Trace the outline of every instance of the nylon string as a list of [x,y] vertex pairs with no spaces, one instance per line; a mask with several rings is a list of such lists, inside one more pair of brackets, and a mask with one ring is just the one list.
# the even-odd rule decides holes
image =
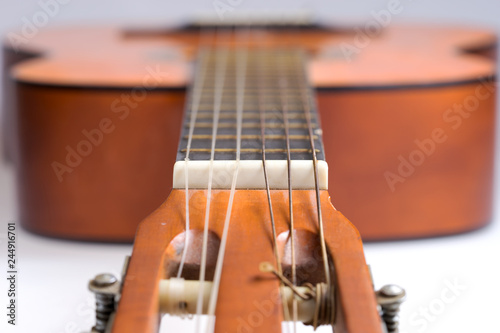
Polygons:
[[207,50],[201,50],[199,58],[201,62],[198,67],[202,70],[197,73],[194,82],[192,93],[192,97],[188,138],[186,149],[185,164],[185,216],[185,233],[184,246],[182,255],[177,275],[177,279],[181,277],[186,258],[189,238],[190,222],[189,197],[189,193],[188,164],[194,130],[200,104],[204,82],[205,80],[207,56]]
[[241,149],[241,138],[245,88],[247,61],[247,52],[245,49],[237,50],[236,59],[236,68],[237,82],[236,80],[237,96],[236,114],[237,118],[237,133],[236,164],[231,186],[230,195],[225,218],[223,230],[217,260],[214,276],[214,280],[208,309],[209,319],[207,330],[207,332],[214,332],[215,328],[215,313],[221,277],[223,264],[229,229],[231,213],[233,204],[239,168]]
[[221,105],[224,84],[228,53],[227,48],[220,48],[213,52],[217,58],[216,61],[216,74],[215,79],[214,102],[213,107],[214,111],[212,131],[211,154],[209,164],[209,168],[207,192],[203,237],[201,262],[199,279],[200,287],[197,300],[196,313],[196,331],[200,333],[200,319],[203,308],[203,285],[205,281],[206,261],[207,257],[209,217],[210,213],[211,195],[213,175],[213,165],[215,154],[215,148]]

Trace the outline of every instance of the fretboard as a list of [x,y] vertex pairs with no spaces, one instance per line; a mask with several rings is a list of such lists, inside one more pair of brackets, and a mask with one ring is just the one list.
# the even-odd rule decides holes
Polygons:
[[[195,178],[201,175],[190,175],[204,168],[203,164],[213,158],[215,165],[230,169],[237,156],[237,109],[242,109],[240,160],[240,168],[253,170],[254,175],[260,173],[255,168],[262,168],[262,145],[265,140],[265,156],[270,168],[283,170],[289,154],[293,169],[292,174],[300,188],[307,188],[312,185],[299,180],[311,177],[303,174],[312,170],[313,151],[311,141],[311,135],[314,142],[314,148],[322,177],[326,177],[320,125],[313,92],[308,82],[305,69],[305,57],[300,51],[293,49],[213,49],[201,51],[197,59],[197,64],[186,107],[174,178],[174,186],[183,187],[181,176],[182,170],[193,169],[189,173],[189,178]],[[202,186],[202,182],[192,182],[191,186],[198,187]],[[249,183],[240,187],[260,187]],[[269,180],[276,184],[281,184],[280,180]],[[238,70],[238,66],[245,66],[244,71]],[[215,149],[212,150],[215,130]],[[225,185],[215,184],[216,187],[224,188]],[[186,168],[184,164],[189,162],[190,168]],[[243,65],[241,58],[245,51]],[[238,105],[238,94],[240,94],[240,102]],[[243,86],[243,91],[237,92]],[[271,176],[274,170],[269,170]]]

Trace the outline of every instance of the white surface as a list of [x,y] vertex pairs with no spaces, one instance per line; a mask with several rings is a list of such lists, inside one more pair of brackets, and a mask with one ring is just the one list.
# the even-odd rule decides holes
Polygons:
[[[239,163],[239,170],[236,185],[236,189],[265,189],[264,171],[261,160],[241,160]],[[295,189],[315,189],[313,160],[291,160],[291,173],[292,187]],[[212,189],[227,189],[231,188],[232,179],[237,166],[237,161],[221,160],[213,161],[213,172]],[[195,189],[207,188],[210,165],[210,161],[188,161],[188,188]],[[287,181],[287,160],[266,160],[266,166],[269,182],[270,189],[284,189],[288,188]],[[185,188],[186,161],[177,161],[174,166],[173,187],[183,189]],[[328,164],[324,161],[318,161],[317,165],[318,169],[318,180],[320,189],[327,189],[328,185]]]

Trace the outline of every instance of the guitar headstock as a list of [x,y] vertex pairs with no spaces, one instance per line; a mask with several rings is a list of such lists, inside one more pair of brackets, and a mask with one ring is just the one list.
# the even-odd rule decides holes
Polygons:
[[[214,325],[214,332],[238,332],[247,329],[242,327],[246,325],[256,332],[281,332],[282,322],[296,320],[312,325],[332,325],[336,332],[383,332],[377,299],[381,305],[392,305],[392,311],[402,298],[394,294],[390,300],[379,292],[374,292],[368,266],[365,262],[360,236],[351,223],[331,205],[327,191],[320,191],[321,213],[324,223],[324,232],[330,280],[327,284],[317,215],[315,190],[294,190],[292,195],[294,223],[294,250],[292,255],[288,199],[288,190],[274,190],[270,191],[276,235],[274,239],[266,190],[236,190],[223,258],[219,256],[224,232],[225,213],[231,191],[223,190],[212,191],[209,227],[204,233],[207,190],[190,190],[188,194],[191,226],[186,240],[185,226],[186,212],[186,196],[184,190],[174,190],[162,206],[141,223],[137,233],[132,256],[122,283],[121,294],[114,319],[108,322],[110,332],[158,332],[161,315],[167,312],[173,315],[197,314],[198,301],[201,305],[201,314],[210,312],[210,303],[215,302],[215,310],[208,325]],[[217,279],[217,262],[223,260],[219,279]],[[206,273],[200,281],[200,270],[203,264]],[[204,247],[206,252],[206,262],[202,264]],[[295,266],[295,278],[291,273]],[[256,311],[262,314],[255,318]],[[294,316],[294,306],[298,310]]]

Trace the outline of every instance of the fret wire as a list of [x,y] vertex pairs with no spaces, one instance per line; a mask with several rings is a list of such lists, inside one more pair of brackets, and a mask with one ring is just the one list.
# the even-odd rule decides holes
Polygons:
[[[307,129],[307,125],[306,124],[298,123],[291,123],[293,124],[289,124],[289,128],[300,128]],[[230,123],[220,123],[218,127],[221,128],[236,128],[236,124]],[[212,128],[212,123],[201,123],[197,122],[195,127],[204,128]],[[284,128],[284,124],[272,123],[268,123],[266,124],[268,128]],[[260,127],[256,124],[247,124],[242,124],[242,128],[254,128],[259,129]],[[314,125],[313,127],[314,129],[318,126]]]
[[[237,119],[237,117],[230,113],[228,114],[222,114],[218,117],[221,119]],[[258,120],[260,119],[258,115],[256,114],[248,114],[244,116],[243,115],[243,119],[251,119]],[[292,120],[297,119],[306,119],[306,115],[302,114],[297,114],[296,116],[290,117],[288,118]],[[211,119],[210,115],[208,114],[205,114],[201,115],[196,115],[197,119]],[[191,119],[190,115],[189,114],[186,118]],[[276,117],[280,114],[276,113]]]
[[[223,94],[224,98],[224,104],[231,104],[234,106],[235,102],[236,104],[236,100],[233,96],[235,95],[234,94],[233,92],[228,92]],[[301,92],[296,92],[298,93],[288,94],[287,97],[293,101],[297,102],[293,104],[299,104],[300,106],[299,97],[299,96],[301,96],[296,94],[301,94]],[[211,96],[209,97],[202,98],[202,102],[205,103],[209,103],[213,102],[213,98]],[[272,101],[276,102],[275,96],[270,95],[268,96],[267,97],[267,102],[268,104],[271,100]],[[247,94],[246,97],[249,98],[255,98],[255,94]],[[257,104],[257,102],[253,100],[251,100],[247,101],[253,104]]]
[[[279,135],[267,134],[264,139],[275,140],[284,140],[287,138],[283,135]],[[237,136],[235,135],[217,135],[217,140],[236,140]],[[306,135],[290,135],[288,139],[295,140],[308,140],[310,136]],[[192,139],[206,140],[213,139],[211,135],[198,134],[200,135],[192,135]],[[258,140],[263,137],[260,135],[242,135],[240,139],[249,140]],[[314,139],[320,138],[316,135],[314,135]],[[187,139],[187,135],[182,138]]]
[[[234,105],[233,101],[235,104],[236,100],[234,97],[235,93],[233,92],[224,92],[223,94],[225,103],[230,103]],[[294,100],[298,100],[300,95],[297,95],[303,93],[299,91],[296,91],[298,92],[286,94],[287,98]],[[213,101],[211,94],[208,97],[202,96],[202,101],[205,103],[209,103]],[[249,93],[245,94],[245,97],[250,98],[255,98],[256,94],[252,92],[253,93]],[[267,100],[275,101],[275,96],[271,94],[267,96],[266,95]],[[253,100],[249,100],[249,102],[254,103],[256,104],[257,102]]]
[[[221,106],[221,112],[234,112],[234,105],[232,104],[225,104]],[[268,108],[272,110],[267,112],[270,113],[277,112],[273,109],[275,109],[275,104],[269,102],[268,107]],[[295,111],[299,109],[295,104],[290,103],[289,106],[290,109],[295,110],[291,113],[298,113],[298,111]],[[253,107],[249,102],[249,105],[244,110],[245,112],[250,111],[254,111],[257,107]],[[210,108],[211,107],[207,104],[203,104],[199,107],[205,110]]]
[[[274,148],[266,148],[266,152],[273,153],[282,153],[290,151],[292,153],[311,153],[313,150],[306,148],[292,148],[288,149]],[[241,148],[241,153],[261,153],[262,151],[261,149],[253,148]],[[236,149],[232,148],[215,148],[213,151],[218,152],[233,153],[237,151]],[[194,152],[210,153],[213,149],[205,148],[192,148],[191,151]],[[187,150],[182,148],[181,152],[185,152]],[[316,152],[320,152],[320,150],[316,148]]]
[[[275,96],[275,94],[279,92],[279,89],[276,89],[274,85],[270,84],[267,88],[265,84],[257,84],[259,85],[251,86],[247,86],[245,90],[245,94],[247,94],[251,93],[256,95],[260,95],[268,97],[269,96]],[[301,92],[303,88],[296,87],[298,88],[288,87],[287,92],[293,93]],[[204,93],[209,93],[209,92],[213,93],[214,89],[213,87],[209,86],[206,87],[200,90]],[[230,88],[225,88],[225,92],[232,92],[232,93],[236,92],[236,89],[229,87]],[[263,88],[261,87],[266,87],[265,91],[261,93],[259,93],[259,89]],[[193,92],[196,92],[196,89],[193,89]]]
[[[199,110],[197,115],[203,114],[204,116],[205,117],[212,114],[214,112],[210,110]],[[258,110],[256,109],[244,109],[245,113],[254,115],[255,114],[260,114]],[[221,119],[223,114],[232,114],[234,113],[234,109],[222,110],[221,108]],[[301,110],[289,110],[288,114],[295,114],[300,115],[305,111]],[[264,111],[264,113],[269,114],[278,114],[277,112],[273,111]],[[190,117],[190,112],[186,112],[186,117]]]

